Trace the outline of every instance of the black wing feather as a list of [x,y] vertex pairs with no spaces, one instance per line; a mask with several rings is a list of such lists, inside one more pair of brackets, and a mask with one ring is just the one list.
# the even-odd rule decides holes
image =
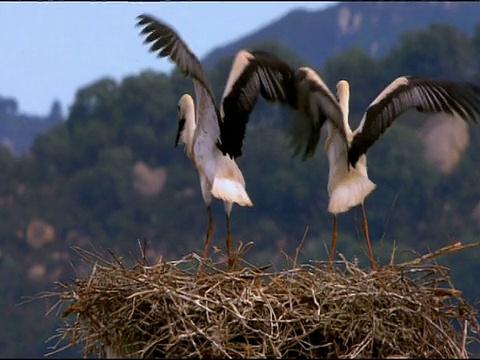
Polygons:
[[328,119],[343,135],[347,144],[343,120],[343,115],[338,102],[334,94],[330,91],[316,72],[309,68],[299,68],[295,75],[296,88],[298,100],[298,106],[292,126],[292,130],[291,145],[294,149],[296,155],[303,151],[303,160],[304,160],[314,155],[321,135],[321,129]]
[[242,146],[249,117],[260,95],[268,101],[273,102],[278,102],[290,105],[295,107],[295,96],[293,79],[294,71],[288,64],[277,58],[263,51],[255,50],[249,52],[253,57],[232,86],[231,90],[224,98],[222,104],[224,115],[221,133],[222,148],[224,152],[235,158],[242,155]]
[[157,52],[157,57],[169,57],[177,66],[184,76],[190,77],[201,83],[206,90],[214,102],[214,96],[208,81],[205,76],[205,73],[199,60],[183,40],[171,27],[151,16],[146,14],[142,14],[137,17],[137,26],[144,26],[139,34],[147,35],[144,41],[145,44],[150,44],[150,52]]
[[401,114],[410,109],[414,109],[426,113],[443,113],[453,115],[457,114],[466,121],[477,122],[477,118],[480,113],[480,87],[474,84],[466,82],[457,82],[437,80],[419,77],[407,77],[408,81],[396,88],[379,101],[371,104],[367,110],[362,121],[363,127],[354,137],[349,150],[349,161],[353,166],[361,155],[365,153],[392,124]]

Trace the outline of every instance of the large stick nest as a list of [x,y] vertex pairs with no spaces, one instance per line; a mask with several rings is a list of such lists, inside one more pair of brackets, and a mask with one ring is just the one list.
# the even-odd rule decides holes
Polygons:
[[105,260],[97,253],[76,248],[77,253],[91,264],[91,274],[85,279],[79,279],[67,284],[57,283],[59,290],[42,295],[58,299],[48,313],[56,309],[66,322],[50,340],[55,342],[51,355],[76,344],[83,348],[84,356],[154,358],[395,358],[466,358],[468,344],[480,340],[475,308],[462,298],[460,292],[454,288],[449,277],[449,269],[431,260],[439,254],[460,250],[466,247],[457,244],[401,264],[384,266],[373,272],[364,270],[344,258],[331,269],[325,263],[299,264],[293,262],[288,270],[270,272],[266,269],[260,269],[244,261],[235,270],[227,272],[223,263],[206,264],[202,272],[197,271],[202,259],[194,253],[174,261],[161,260],[150,266],[144,256],[130,267],[111,251],[112,261]]

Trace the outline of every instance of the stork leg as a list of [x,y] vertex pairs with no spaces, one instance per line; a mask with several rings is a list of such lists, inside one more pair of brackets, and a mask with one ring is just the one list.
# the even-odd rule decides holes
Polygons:
[[363,202],[361,203],[362,215],[363,220],[362,223],[364,232],[367,244],[372,270],[376,271],[376,267],[375,263],[371,244],[369,234],[367,219],[365,209]]
[[231,241],[230,221],[230,217],[228,213],[227,213],[226,217],[227,231],[227,238],[226,242],[227,252],[228,257],[227,270],[231,270],[231,269],[233,266],[233,260],[231,250],[232,244],[231,246],[232,240]]
[[338,235],[337,221],[337,217],[335,213],[333,216],[333,225],[332,240],[330,254],[329,260],[330,268],[332,268],[332,265],[335,251],[336,243]]
[[210,205],[207,206],[208,220],[208,226],[205,243],[205,246],[203,254],[203,261],[200,267],[199,271],[201,272],[203,268],[203,263],[207,258],[209,245],[210,243],[211,237],[214,227],[212,214]]

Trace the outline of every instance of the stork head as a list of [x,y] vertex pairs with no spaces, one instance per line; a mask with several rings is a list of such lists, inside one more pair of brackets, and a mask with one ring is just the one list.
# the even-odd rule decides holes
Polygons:
[[180,141],[182,134],[184,130],[187,117],[194,109],[194,102],[192,97],[188,94],[184,94],[179,100],[177,104],[177,109],[178,127],[175,142],[175,147],[177,147]]
[[337,96],[340,102],[341,101],[344,99],[347,99],[348,101],[349,93],[349,83],[345,80],[340,80],[337,84]]

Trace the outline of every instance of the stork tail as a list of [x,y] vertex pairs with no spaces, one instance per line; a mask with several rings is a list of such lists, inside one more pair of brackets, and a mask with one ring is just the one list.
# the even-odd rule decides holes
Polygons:
[[216,177],[213,184],[211,192],[214,197],[227,202],[236,203],[241,206],[254,206],[246,191],[244,187],[239,183],[231,179],[227,178]]
[[328,211],[333,214],[343,213],[349,210],[349,209],[362,203],[367,196],[375,189],[376,185],[367,177],[355,171],[351,171],[333,190],[330,196]]

